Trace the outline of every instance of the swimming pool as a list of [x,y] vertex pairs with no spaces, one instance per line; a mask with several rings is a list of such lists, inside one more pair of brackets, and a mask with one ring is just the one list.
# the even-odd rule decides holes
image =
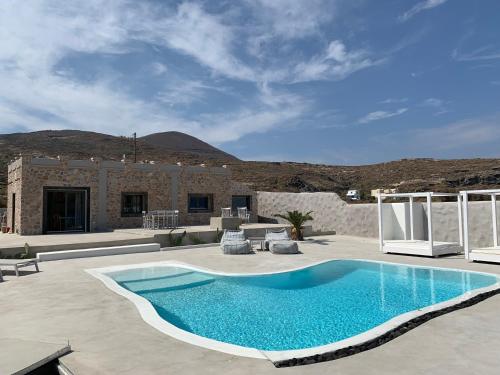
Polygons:
[[[338,343],[352,344],[352,338],[368,338],[367,333],[372,337],[403,321],[463,296],[470,296],[473,292],[496,285],[498,281],[495,275],[465,271],[430,268],[361,260],[332,260],[300,269],[280,273],[253,275],[239,275],[220,274],[180,264],[139,265],[99,270],[102,281],[135,302],[146,322],[154,314],[154,326],[174,336],[199,345],[226,351],[231,347],[238,348],[237,354],[259,357],[264,352],[266,357],[284,358],[292,355],[312,353],[313,348],[338,347]],[[174,331],[186,333],[179,337]]]

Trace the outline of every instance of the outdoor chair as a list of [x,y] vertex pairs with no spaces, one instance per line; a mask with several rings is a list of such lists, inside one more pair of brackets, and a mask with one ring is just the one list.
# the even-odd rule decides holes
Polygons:
[[296,242],[291,240],[286,229],[283,229],[278,231],[266,230],[265,241],[265,246],[271,253],[276,254],[295,254],[299,253],[298,246]]
[[229,206],[229,208],[221,208],[221,217],[232,217],[232,210]]
[[246,239],[243,230],[239,231],[229,230],[225,230],[220,243],[220,247],[223,253],[226,254],[236,255],[237,254],[248,254],[252,253],[250,241]]
[[238,207],[237,210],[238,218],[240,218],[241,219],[243,223],[249,223],[250,221],[250,213],[247,208],[248,207]]

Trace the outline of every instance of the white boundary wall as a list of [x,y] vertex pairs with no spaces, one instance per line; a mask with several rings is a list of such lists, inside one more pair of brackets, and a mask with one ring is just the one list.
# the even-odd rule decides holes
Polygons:
[[[378,238],[378,227],[377,204],[349,204],[344,201],[335,193],[320,192],[316,193],[302,193],[258,192],[258,216],[274,219],[273,215],[287,211],[297,210],[302,212],[313,211],[314,220],[311,222],[314,233],[333,233],[365,237]],[[469,229],[471,241],[471,246],[478,247],[492,246],[492,236],[491,201],[470,202],[469,207],[470,214]],[[458,242],[458,230],[457,207],[456,202],[433,202],[433,233],[435,241]],[[403,239],[405,227],[409,230],[403,219],[406,215],[407,206],[400,204],[391,205],[384,205],[384,209],[393,211],[390,215],[386,215],[392,222],[384,223],[386,239]],[[420,205],[420,221],[416,218],[415,227],[423,229],[415,231],[415,239],[427,239],[426,218],[426,207],[420,203],[415,203],[415,209]],[[496,205],[500,211],[500,200]],[[500,227],[500,220],[496,225]],[[281,218],[277,220],[282,224]]]

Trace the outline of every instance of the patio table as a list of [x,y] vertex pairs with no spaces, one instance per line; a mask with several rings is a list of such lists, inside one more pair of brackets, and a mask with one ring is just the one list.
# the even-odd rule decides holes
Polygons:
[[248,239],[253,250],[254,243],[255,244],[260,244],[260,251],[264,251],[265,249],[265,237],[248,237]]

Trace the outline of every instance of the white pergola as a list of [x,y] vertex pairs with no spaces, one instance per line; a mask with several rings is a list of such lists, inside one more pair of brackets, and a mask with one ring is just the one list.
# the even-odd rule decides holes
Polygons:
[[[471,261],[483,261],[500,263],[500,250],[498,238],[497,216],[497,198],[500,194],[500,189],[492,189],[488,190],[478,190],[460,191],[463,200],[464,214],[463,221],[464,219],[464,246],[465,258]],[[469,222],[469,196],[471,195],[490,196],[491,202],[491,215],[492,223],[493,247],[489,247],[472,249],[470,245]]]
[[[448,254],[456,254],[462,251],[463,244],[462,213],[461,195],[453,193],[420,192],[416,193],[405,193],[383,194],[378,194],[378,207],[379,237],[380,251],[387,253],[394,253],[429,256],[438,256]],[[433,197],[456,197],[457,201],[457,205],[459,234],[459,242],[444,242],[434,241],[433,236],[432,203]],[[410,212],[410,240],[384,240],[383,219],[383,213],[382,204],[384,198],[389,198],[408,199]],[[414,239],[414,198],[426,198],[427,214],[427,223],[428,241]]]

